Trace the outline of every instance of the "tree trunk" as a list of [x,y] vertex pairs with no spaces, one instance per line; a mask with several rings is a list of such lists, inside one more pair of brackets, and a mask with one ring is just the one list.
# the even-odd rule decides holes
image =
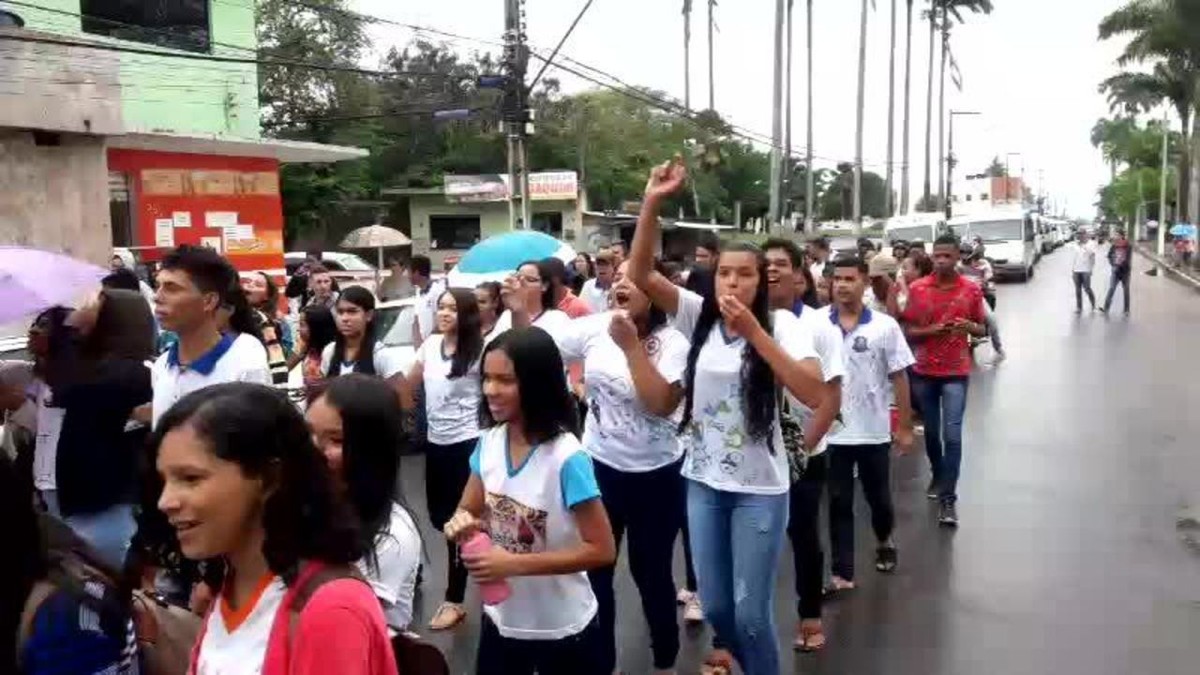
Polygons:
[[909,210],[910,172],[910,118],[911,78],[912,56],[911,52],[913,27],[912,20],[914,0],[907,0],[905,63],[905,75],[904,88],[901,181],[900,214],[907,214]]
[[684,22],[684,67],[685,89],[685,108],[690,108],[690,16],[691,0],[684,0],[684,9],[683,14]]
[[786,66],[785,73],[786,101],[785,105],[783,171],[781,190],[784,217],[790,217],[789,199],[794,172],[794,163],[792,159],[792,113],[793,91],[792,69],[793,59],[793,10],[794,0],[787,0],[786,19]]
[[931,10],[929,21],[929,51],[925,137],[925,153],[923,189],[923,201],[927,204],[931,196],[932,144],[933,96],[934,56],[936,25],[936,4]]
[[[1195,218],[1200,212],[1200,171],[1193,170],[1188,177],[1187,184],[1188,184],[1187,213],[1188,217]],[[1185,148],[1184,152],[1188,154],[1190,146],[1190,168],[1200,166],[1200,114],[1193,113],[1190,143]]]
[[714,65],[714,11],[715,0],[709,0],[707,10],[708,69],[709,99],[709,110],[715,110],[715,88]]
[[938,202],[939,208],[944,208],[946,196],[945,173],[946,160],[945,151],[945,121],[946,117],[945,102],[945,74],[949,52],[949,27],[948,18],[944,17],[942,23],[942,45],[939,76],[939,92],[938,145]]
[[865,105],[865,84],[867,21],[869,9],[868,0],[862,0],[860,25],[859,64],[857,84],[857,103],[855,157],[853,180],[853,201],[852,212],[854,237],[858,237],[861,233],[862,217],[862,182],[863,142]]
[[815,222],[814,212],[815,206],[815,180],[813,162],[814,129],[813,118],[813,0],[807,0],[806,33],[807,68],[806,121],[806,157],[805,228],[806,232],[811,232]]
[[885,187],[886,193],[884,217],[891,217],[894,212],[893,184],[894,180],[895,85],[896,31],[896,14],[897,0],[892,0],[891,4],[888,100],[887,141]]
[[1190,168],[1192,164],[1190,154],[1187,149],[1191,147],[1190,141],[1192,137],[1190,126],[1191,122],[1191,113],[1184,115],[1181,121],[1182,146],[1183,150],[1180,154],[1177,170],[1176,210],[1178,220],[1182,222],[1190,222],[1195,212],[1190,209],[1190,196],[1192,192],[1190,184]]

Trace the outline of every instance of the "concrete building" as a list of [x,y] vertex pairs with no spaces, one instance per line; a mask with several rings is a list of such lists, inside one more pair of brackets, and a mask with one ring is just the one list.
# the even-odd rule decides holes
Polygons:
[[1029,203],[1032,197],[1028,187],[1020,177],[1005,177],[978,174],[965,176],[963,180],[954,182],[952,201],[955,214],[969,213],[974,209],[980,210],[1002,205]]
[[218,246],[241,269],[283,269],[283,220],[278,171],[281,163],[338,161],[365,156],[365,150],[262,138],[259,131],[257,44],[253,3],[204,0],[155,8],[158,3],[93,0],[43,0],[20,2],[0,0],[0,11],[9,13],[8,25],[0,29],[0,167],[0,241],[54,249],[99,262],[106,261],[114,245],[137,249],[143,259],[154,260],[165,248],[184,243]]

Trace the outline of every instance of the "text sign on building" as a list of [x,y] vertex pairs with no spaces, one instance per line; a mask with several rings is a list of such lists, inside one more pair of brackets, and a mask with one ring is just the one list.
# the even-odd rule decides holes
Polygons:
[[[509,196],[509,176],[499,174],[458,175],[444,175],[444,191],[447,201],[454,203],[469,203],[506,201]],[[535,201],[560,200],[576,200],[578,192],[578,180],[576,172],[572,171],[530,173],[529,186],[531,199]]]

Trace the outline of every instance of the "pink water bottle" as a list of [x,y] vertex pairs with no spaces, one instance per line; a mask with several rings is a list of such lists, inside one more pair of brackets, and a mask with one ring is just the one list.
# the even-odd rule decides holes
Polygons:
[[[506,580],[500,580],[479,584],[480,595],[483,602],[488,605],[496,605],[505,601],[511,595],[511,589]],[[478,531],[460,546],[461,553],[466,556],[481,554],[491,549],[492,541],[486,532]]]

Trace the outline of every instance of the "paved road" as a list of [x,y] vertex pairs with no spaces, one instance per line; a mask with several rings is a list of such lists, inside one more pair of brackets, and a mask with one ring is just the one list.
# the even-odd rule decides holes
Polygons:
[[[1200,535],[1195,521],[1200,504],[1200,297],[1168,280],[1134,272],[1133,317],[1075,316],[1065,252],[1046,257],[1030,284],[1001,286],[998,305],[1009,359],[997,368],[981,368],[971,383],[958,532],[938,529],[931,504],[921,495],[928,472],[920,453],[898,461],[894,475],[901,567],[887,578],[869,570],[870,535],[860,530],[860,587],[854,594],[826,604],[830,644],[822,655],[785,656],[785,672],[822,674],[1011,675],[1194,675],[1200,671]],[[618,578],[620,665],[629,674],[649,673],[649,645],[636,593],[626,570]],[[478,621],[476,609],[470,625],[432,639],[451,655],[454,674],[471,672]],[[426,538],[431,560],[419,613],[426,622],[442,595],[445,548],[431,531]],[[780,636],[789,644],[795,620],[791,574],[780,572],[777,599]],[[686,630],[679,672],[695,673],[708,643],[707,632]],[[402,489],[415,508],[424,505],[421,458],[409,458],[403,466]],[[1096,282],[1098,294],[1107,288],[1107,280]],[[791,569],[790,550],[780,568]]]

